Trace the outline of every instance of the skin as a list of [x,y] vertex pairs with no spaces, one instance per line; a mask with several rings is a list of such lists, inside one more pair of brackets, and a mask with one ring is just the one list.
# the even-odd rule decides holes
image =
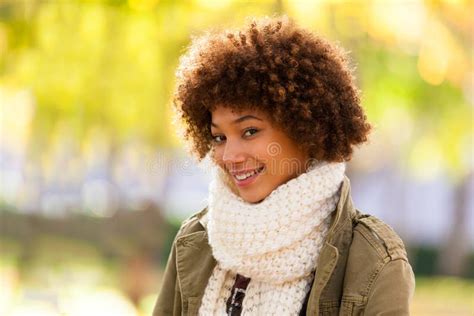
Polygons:
[[[279,186],[296,177],[306,171],[309,160],[306,151],[300,148],[296,142],[288,137],[286,133],[272,123],[268,115],[258,110],[252,109],[237,112],[223,106],[218,106],[212,113],[211,134],[213,138],[213,147],[212,158],[225,172],[229,179],[232,190],[248,203],[259,203]],[[252,182],[244,186],[238,185],[239,181],[234,177],[234,173],[240,173],[244,170],[259,170],[263,167],[263,171],[259,172]]]

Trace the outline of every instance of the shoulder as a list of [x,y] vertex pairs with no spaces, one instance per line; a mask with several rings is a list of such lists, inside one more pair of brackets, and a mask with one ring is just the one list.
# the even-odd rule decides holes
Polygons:
[[375,253],[379,260],[388,261],[399,259],[408,261],[405,245],[399,235],[394,230],[394,229],[373,215],[363,214],[357,210],[355,217],[353,219],[353,245],[356,245],[360,247],[368,247],[371,251]]
[[199,211],[194,213],[184,220],[181,224],[177,234],[177,238],[189,234],[199,231],[201,231],[205,230],[203,222],[205,220],[207,212],[207,206],[205,207]]
[[399,315],[408,315],[410,301],[414,292],[415,280],[413,271],[408,261],[404,245],[398,234],[387,224],[375,216],[364,214],[357,210],[352,218],[352,239],[348,250],[346,264],[344,268],[343,283],[342,306],[346,305],[358,312],[362,310],[368,315],[378,315],[387,313]]
[[[374,216],[360,213],[358,210],[353,219],[353,231],[352,240],[348,252],[344,275],[344,292],[353,295],[362,295],[366,299],[372,295],[378,284],[390,281],[393,289],[404,290],[411,288],[414,283],[414,276],[407,257],[406,249],[399,235],[386,223]],[[383,292],[378,291],[379,295]]]

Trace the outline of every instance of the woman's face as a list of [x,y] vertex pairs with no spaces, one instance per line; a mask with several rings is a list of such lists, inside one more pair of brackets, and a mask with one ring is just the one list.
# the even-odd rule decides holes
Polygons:
[[257,110],[245,110],[237,113],[227,107],[219,106],[212,113],[211,133],[213,138],[213,159],[226,173],[230,177],[233,189],[244,200],[250,203],[256,203],[261,201],[280,185],[306,171],[308,159],[307,154],[291,139],[280,129],[273,125],[266,114]]

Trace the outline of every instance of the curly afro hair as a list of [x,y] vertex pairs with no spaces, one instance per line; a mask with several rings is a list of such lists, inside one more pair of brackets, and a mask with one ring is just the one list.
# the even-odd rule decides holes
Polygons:
[[238,111],[255,108],[267,114],[275,126],[279,127],[314,159],[332,162],[350,161],[353,151],[353,146],[365,142],[371,129],[360,103],[359,91],[356,86],[344,52],[336,46],[308,31],[299,27],[287,16],[253,19],[243,29],[223,32],[209,32],[202,36],[194,38],[186,53],[181,58],[177,73],[177,83],[174,98],[177,119],[184,123],[184,136],[191,148],[191,152],[201,161],[212,149],[213,145],[210,129],[211,113],[217,106],[225,106]]

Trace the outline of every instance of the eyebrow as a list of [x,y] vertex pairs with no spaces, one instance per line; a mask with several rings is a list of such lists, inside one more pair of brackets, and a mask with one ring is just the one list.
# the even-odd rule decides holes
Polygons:
[[[253,119],[260,120],[258,121],[263,121],[263,120],[259,118],[252,115],[245,115],[233,121],[232,124],[235,124],[240,123],[246,120]],[[211,121],[211,125],[215,127],[218,127],[218,125],[212,122]]]

